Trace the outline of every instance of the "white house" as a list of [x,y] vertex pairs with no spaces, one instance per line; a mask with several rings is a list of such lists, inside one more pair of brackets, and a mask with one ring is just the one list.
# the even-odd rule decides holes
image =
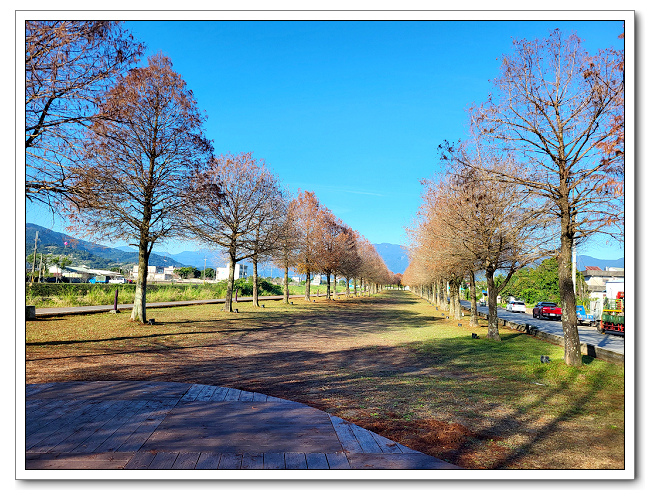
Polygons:
[[[235,266],[234,275],[234,279],[245,278],[248,276],[248,266],[244,264],[237,263]],[[226,267],[220,267],[216,268],[216,280],[218,281],[227,280],[229,276],[230,264]]]
[[[174,266],[169,266],[165,267],[161,266],[153,266],[149,265],[147,272],[147,281],[168,281],[172,280],[175,270]],[[138,275],[138,265],[133,265],[133,279],[137,279]]]

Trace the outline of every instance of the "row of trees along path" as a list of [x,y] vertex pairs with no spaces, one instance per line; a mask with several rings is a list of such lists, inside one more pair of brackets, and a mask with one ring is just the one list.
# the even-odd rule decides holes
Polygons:
[[288,302],[288,269],[293,268],[307,275],[306,300],[310,300],[310,276],[317,272],[327,274],[327,297],[330,297],[330,275],[346,277],[348,294],[351,280],[373,290],[400,279],[388,270],[372,244],[333,215],[311,192],[300,192],[294,197],[281,188],[279,179],[252,153],[215,155],[212,143],[203,133],[206,119],[182,77],[173,70],[171,60],[159,53],[148,58],[148,65],[134,68],[144,48],[115,22],[27,22],[27,96],[26,149],[29,158],[26,191],[28,199],[46,203],[66,216],[71,222],[70,230],[97,239],[133,241],[138,250],[138,272],[132,320],[145,322],[148,261],[154,245],[169,238],[189,239],[224,249],[230,263],[225,310],[231,312],[235,264],[245,259],[253,260],[253,304],[258,307],[258,263],[271,260],[285,268],[284,300]]
[[[486,102],[469,108],[470,129],[467,140],[440,145],[440,158],[445,171],[444,179],[426,181],[422,204],[411,232],[411,260],[403,280],[445,307],[447,302],[441,298],[448,285],[455,305],[458,285],[465,277],[470,280],[473,322],[476,316],[475,272],[484,271],[487,280],[489,303],[489,337],[499,341],[495,298],[518,268],[549,255],[557,257],[566,363],[573,366],[582,365],[571,260],[573,248],[597,233],[623,239],[624,205],[623,193],[624,181],[624,52],[611,49],[588,55],[576,33],[568,36],[555,29],[546,40],[514,40],[512,54],[504,56],[500,75],[494,82],[494,91]],[[505,278],[499,287],[494,284],[494,272],[503,270]]]

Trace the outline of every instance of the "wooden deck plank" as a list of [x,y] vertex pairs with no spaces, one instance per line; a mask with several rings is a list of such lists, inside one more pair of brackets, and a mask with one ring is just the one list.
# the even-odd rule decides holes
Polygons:
[[261,453],[254,454],[248,453],[243,453],[242,458],[241,469],[263,469],[263,454]]
[[128,440],[119,447],[118,451],[138,451],[157,428],[164,417],[159,417],[154,420],[148,420],[140,425],[130,436]]
[[183,396],[180,401],[195,401],[196,397],[201,391],[205,386],[202,384],[193,384]]
[[253,401],[254,393],[248,391],[244,391],[242,390],[240,395],[238,401]]
[[307,453],[306,458],[308,469],[329,469],[329,465],[325,453]]
[[64,440],[52,448],[51,451],[65,453],[70,452],[81,442],[93,434],[99,425],[108,421],[108,419],[117,414],[123,402],[119,402],[114,400],[108,400],[96,405],[94,411],[83,421],[77,421],[78,428]]
[[238,389],[230,388],[225,396],[224,401],[236,401],[238,400],[240,396],[242,391]]
[[217,469],[221,457],[221,453],[207,452],[201,452],[195,468],[196,469],[213,470]]
[[296,470],[299,469],[307,469],[307,461],[305,457],[305,453],[293,452],[288,452],[284,454],[285,460],[286,469]]
[[46,426],[58,421],[58,425],[62,425],[65,420],[61,420],[62,417],[68,417],[72,414],[76,414],[79,409],[85,408],[85,402],[81,402],[74,400],[55,400],[50,404],[43,405],[26,415],[26,432],[31,433],[37,430],[41,430]]
[[435,458],[425,454],[383,454],[362,453],[360,454],[349,454],[350,468],[360,470],[378,470],[382,469],[386,470],[417,469],[442,470],[447,470],[462,469],[462,468]]
[[417,451],[407,447],[399,443],[396,443],[397,447],[399,448],[402,453],[406,454],[411,453],[409,454],[414,454],[421,453]]
[[194,401],[209,401],[211,397],[214,393],[216,391],[217,387],[213,386],[205,386],[196,397]]
[[25,394],[26,398],[30,398],[35,396],[40,392],[51,387],[56,383],[51,382],[50,383],[38,384],[27,384],[25,388]]
[[132,415],[136,413],[147,402],[142,400],[136,401],[125,402],[117,414],[104,423],[91,435],[83,441],[71,451],[74,453],[83,452],[92,452],[111,436],[118,428],[130,419]]
[[60,444],[69,437],[74,434],[76,430],[88,421],[94,419],[96,406],[101,403],[95,403],[91,404],[77,405],[68,407],[68,412],[59,416],[54,420],[41,421],[40,431],[29,433],[26,437],[26,450],[34,452],[46,452]]
[[265,394],[261,394],[256,392],[254,393],[253,394],[253,401],[256,402],[265,402],[267,401],[267,397]]
[[274,470],[285,469],[284,453],[278,453],[264,453],[264,459],[263,468],[266,470]]
[[155,453],[147,452],[134,452],[132,459],[126,464],[125,469],[132,470],[139,470],[148,469],[151,463],[155,457]]
[[389,439],[375,433],[371,431],[368,431],[374,440],[378,445],[383,453],[402,453],[402,451],[395,442]]
[[148,468],[150,470],[154,469],[156,470],[171,469],[179,453],[177,452],[158,452],[150,464]]
[[228,391],[228,389],[224,387],[217,387],[216,391],[215,391],[210,399],[211,402],[220,402],[224,401],[224,399]]
[[350,453],[360,453],[363,451],[356,437],[352,431],[349,423],[338,417],[331,415],[330,419],[344,451]]
[[335,453],[326,453],[326,457],[330,469],[350,469],[350,464],[347,457],[345,453],[339,452]]
[[133,455],[129,453],[103,453],[101,454],[85,454],[81,455],[69,454],[51,454],[52,458],[48,458],[44,455],[26,460],[25,465],[26,469],[51,470],[93,470],[124,469]]
[[222,453],[220,463],[219,461],[218,469],[237,470],[241,469],[242,459],[242,453]]
[[[156,401],[147,401],[145,405],[132,414],[127,421],[123,422],[115,431],[111,436],[95,449],[96,452],[101,452],[116,451],[122,446],[127,444],[130,440],[130,436],[135,433],[140,426],[147,421],[156,420],[161,420],[167,412],[164,409],[170,410],[172,406]],[[137,450],[127,450],[131,452]]]
[[351,429],[358,441],[362,449],[362,453],[382,453],[382,449],[380,447],[374,439],[371,433],[367,430],[355,425],[351,425]]
[[171,469],[181,469],[183,470],[194,469],[198,460],[200,453],[196,452],[180,452],[177,457]]

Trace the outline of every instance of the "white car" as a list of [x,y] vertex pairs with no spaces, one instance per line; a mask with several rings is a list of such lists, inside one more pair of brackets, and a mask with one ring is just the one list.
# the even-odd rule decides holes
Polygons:
[[516,312],[520,312],[525,313],[526,311],[526,307],[524,302],[522,301],[512,301],[507,304],[506,309],[507,311]]
[[128,282],[127,281],[126,278],[119,276],[118,276],[109,280],[109,283],[119,283],[123,284]]

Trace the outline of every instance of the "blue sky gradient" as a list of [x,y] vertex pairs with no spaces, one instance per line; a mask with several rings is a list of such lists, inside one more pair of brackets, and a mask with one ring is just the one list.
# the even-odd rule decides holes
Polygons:
[[[287,21],[186,21],[130,21],[125,24],[137,38],[147,44],[149,54],[160,51],[169,56],[208,117],[205,135],[214,141],[216,153],[252,151],[257,158],[263,158],[290,191],[309,190],[346,223],[374,243],[408,244],[404,227],[410,225],[420,204],[420,180],[440,175],[437,147],[444,141],[465,138],[467,106],[486,100],[491,88],[490,80],[498,75],[501,56],[511,51],[512,38],[543,38],[554,28],[577,32],[590,52],[609,47],[621,48],[622,21]],[[619,244],[605,245],[605,241],[597,238],[579,252],[607,260],[624,256]],[[27,221],[61,230],[65,225],[28,206]],[[153,249],[175,252],[195,249],[189,243],[172,243]]]

